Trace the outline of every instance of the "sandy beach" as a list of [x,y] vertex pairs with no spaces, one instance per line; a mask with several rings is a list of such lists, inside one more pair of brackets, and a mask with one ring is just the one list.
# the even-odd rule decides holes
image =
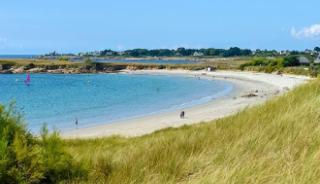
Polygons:
[[200,79],[213,80],[225,80],[232,83],[235,86],[233,92],[225,96],[218,99],[214,99],[207,103],[183,109],[186,113],[186,117],[184,119],[180,119],[179,115],[181,110],[177,110],[169,112],[165,112],[152,115],[148,115],[143,117],[126,120],[88,128],[84,128],[60,133],[65,138],[94,138],[115,135],[119,135],[128,137],[133,136],[138,136],[154,132],[154,131],[170,127],[178,127],[183,125],[204,122],[224,117],[240,111],[246,107],[265,102],[268,99],[274,96],[282,94],[292,89],[296,86],[303,83],[309,79],[307,76],[284,75],[231,71],[213,71],[215,72],[199,71],[173,70],[139,70],[137,71],[123,71],[124,73],[135,74],[166,75],[179,75],[193,77],[199,77]]

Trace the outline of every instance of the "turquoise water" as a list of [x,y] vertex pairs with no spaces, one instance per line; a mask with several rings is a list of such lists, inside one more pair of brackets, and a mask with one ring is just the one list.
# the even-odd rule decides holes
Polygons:
[[7,104],[15,100],[18,111],[22,112],[30,130],[36,134],[45,121],[50,129],[56,129],[63,131],[75,129],[75,118],[77,118],[79,123],[78,127],[87,127],[145,115],[175,109],[180,109],[197,104],[206,102],[213,99],[227,94],[232,91],[233,86],[229,83],[222,81],[218,81],[199,79],[192,77],[157,75],[106,74],[85,74],[73,75],[35,74],[31,75],[31,83],[28,87],[24,82],[26,75],[20,74],[0,75],[0,103]]

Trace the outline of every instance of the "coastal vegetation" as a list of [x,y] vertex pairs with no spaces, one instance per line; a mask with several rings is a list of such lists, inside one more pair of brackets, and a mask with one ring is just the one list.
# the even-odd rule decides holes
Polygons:
[[64,142],[57,133],[49,134],[47,129],[43,127],[40,137],[36,137],[29,132],[28,132],[21,116],[15,112],[13,105],[7,108],[0,106],[0,179],[0,183],[23,183],[27,184],[36,183],[54,183],[70,181],[71,180],[76,181],[80,178],[85,178],[86,174],[86,170],[84,170],[80,163],[75,162],[70,154],[66,150],[64,146]]
[[278,57],[254,57],[248,62],[244,63],[239,66],[240,70],[254,71],[270,73],[272,72],[287,73],[305,75],[309,75],[314,77],[318,75],[320,73],[319,62],[315,63],[315,62],[312,57],[307,57],[296,55],[290,55],[292,56]]
[[41,56],[41,58],[68,58],[77,56],[84,57],[121,57],[125,58],[132,57],[136,58],[147,57],[195,57],[199,58],[204,57],[239,57],[243,56],[248,57],[272,57],[294,55],[310,55],[319,54],[319,47],[315,47],[312,51],[310,48],[303,51],[297,51],[293,50],[291,51],[287,50],[279,51],[275,50],[259,49],[253,50],[249,49],[245,49],[237,47],[231,47],[227,49],[223,48],[202,48],[200,49],[180,47],[176,49],[146,49],[142,48],[132,49],[121,51],[115,51],[110,49],[100,50],[102,51],[83,52],[76,54],[62,54],[55,52],[56,51]]
[[6,110],[2,106],[0,111],[1,135],[0,177],[2,181],[18,181],[22,183],[30,183],[31,179],[36,178],[33,183],[50,180],[71,183],[320,183],[319,179],[320,129],[319,122],[320,100],[320,79],[315,79],[282,96],[277,97],[263,104],[248,108],[234,115],[214,121],[174,128],[168,128],[142,137],[127,138],[115,136],[106,138],[61,140],[57,134],[49,135],[45,130],[38,139],[26,131],[19,116],[15,116],[15,112]]

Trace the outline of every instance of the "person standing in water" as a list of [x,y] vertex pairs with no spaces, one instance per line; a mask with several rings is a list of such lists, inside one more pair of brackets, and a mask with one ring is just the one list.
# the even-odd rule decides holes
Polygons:
[[183,119],[185,118],[185,111],[182,111],[180,114],[180,118]]

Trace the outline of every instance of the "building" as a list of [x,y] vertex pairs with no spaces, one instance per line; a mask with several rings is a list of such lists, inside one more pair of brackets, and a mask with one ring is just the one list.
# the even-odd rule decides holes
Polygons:
[[308,58],[304,56],[299,56],[298,59],[300,64],[304,65],[308,65],[310,62]]
[[202,52],[194,52],[193,56],[198,57],[200,57],[204,55]]
[[314,62],[316,64],[320,64],[320,53]]

